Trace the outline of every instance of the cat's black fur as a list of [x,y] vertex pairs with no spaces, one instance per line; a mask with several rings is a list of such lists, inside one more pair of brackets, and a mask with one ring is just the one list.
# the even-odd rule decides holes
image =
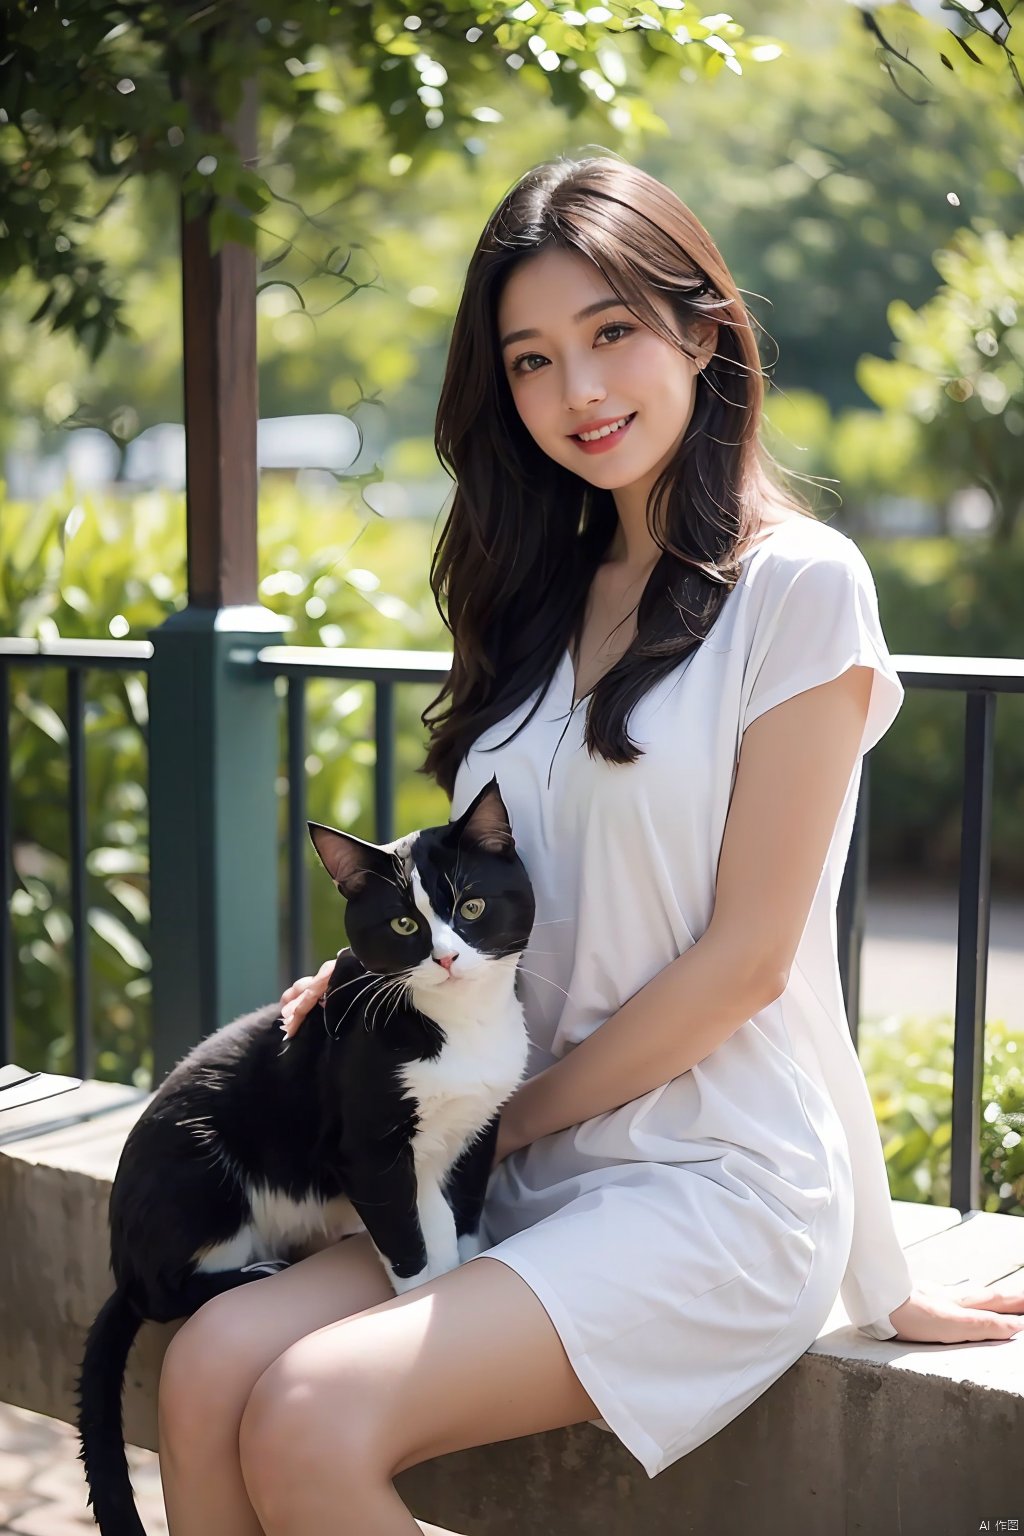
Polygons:
[[[397,1294],[446,1272],[479,1250],[478,1228],[501,1109],[526,1070],[527,1038],[514,977],[534,922],[534,896],[493,777],[459,819],[380,847],[315,823],[308,824],[317,852],[348,903],[344,922],[350,948],[340,952],[325,999],[293,1037],[285,1040],[276,1002],[235,1020],[203,1040],[167,1075],[125,1141],[110,1197],[111,1265],[116,1287],[89,1331],[78,1384],[80,1448],[94,1514],[104,1536],[145,1536],[134,1503],[124,1449],[120,1400],[127,1357],[142,1321],[181,1319],[221,1292],[273,1272],[273,1261],[291,1261],[365,1226]],[[439,962],[454,952],[450,973]]]

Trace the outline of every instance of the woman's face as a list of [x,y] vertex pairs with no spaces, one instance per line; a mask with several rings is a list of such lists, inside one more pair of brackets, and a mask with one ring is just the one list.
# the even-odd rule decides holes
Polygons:
[[[698,364],[667,344],[616,299],[596,266],[577,254],[551,248],[516,265],[506,282],[498,307],[499,343],[503,364],[518,413],[536,443],[548,456],[594,485],[613,491],[635,486],[646,493],[674,455],[689,425],[694,405]],[[613,422],[625,416],[635,417],[627,428],[605,438],[605,451],[589,452],[573,436],[593,423]],[[651,293],[651,300],[669,327],[676,330],[670,307],[659,294]],[[607,299],[612,303],[598,312],[577,318],[580,312]],[[509,340],[510,335],[526,330],[537,334]],[[706,345],[701,360],[714,349]]]

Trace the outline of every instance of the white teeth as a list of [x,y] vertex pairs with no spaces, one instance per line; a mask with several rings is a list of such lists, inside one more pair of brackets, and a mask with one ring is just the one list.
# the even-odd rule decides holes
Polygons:
[[578,439],[585,442],[590,442],[609,435],[618,430],[627,423],[630,418],[628,416],[621,419],[617,422],[593,432],[577,434]]

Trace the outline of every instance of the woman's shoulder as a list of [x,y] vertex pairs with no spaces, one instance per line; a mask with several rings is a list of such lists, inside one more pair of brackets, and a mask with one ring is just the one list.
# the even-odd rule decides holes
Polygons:
[[746,556],[747,583],[761,582],[771,585],[787,583],[807,568],[820,568],[824,571],[841,568],[862,579],[871,574],[865,558],[855,541],[836,527],[813,516],[791,513],[768,528]]

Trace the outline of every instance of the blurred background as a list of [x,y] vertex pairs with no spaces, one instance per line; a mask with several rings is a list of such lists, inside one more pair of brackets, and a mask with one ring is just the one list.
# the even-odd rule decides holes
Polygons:
[[[433,451],[434,408],[465,268],[487,214],[524,169],[556,154],[622,153],[675,189],[714,237],[758,322],[768,388],[765,441],[818,513],[857,540],[874,570],[884,630],[893,654],[1024,658],[1024,234],[1024,94],[1007,53],[968,20],[1006,21],[1000,6],[781,0],[699,18],[690,47],[627,31],[603,36],[582,108],[540,46],[508,55],[516,23],[537,18],[530,0],[516,8],[446,6],[458,28],[446,73],[413,16],[391,5],[361,51],[307,41],[299,24],[314,7],[296,4],[296,46],[261,104],[258,168],[272,194],[251,204],[258,253],[260,601],[292,622],[289,644],[447,650],[449,642],[426,579],[452,488]],[[0,262],[0,636],[139,639],[186,602],[179,189],[172,174],[123,174],[122,142],[101,116],[77,160],[72,139],[60,189],[25,161],[13,117],[0,109],[0,144],[12,202],[49,222],[54,263],[70,254],[90,263],[73,304],[50,274],[8,247]],[[896,1198],[946,1201],[963,739],[963,696],[910,691],[899,720],[871,757],[870,868],[860,1041]],[[99,1078],[151,1086],[146,689],[139,674],[87,673],[88,869],[92,1027]],[[16,1060],[28,1069],[72,1070],[66,730],[60,674],[11,669]],[[990,1209],[1024,1212],[1024,1148],[1010,1123],[1024,1096],[1024,698],[1002,697],[996,717],[984,1165]],[[308,687],[308,816],[373,837],[372,689],[313,680]],[[431,687],[403,686],[396,695],[399,830],[447,820],[447,798],[419,774]],[[124,92],[144,129],[146,47],[112,6],[101,49],[126,51]],[[6,1421],[0,1472],[27,1487],[39,1436],[71,1434],[25,1415]],[[338,900],[309,851],[314,965],[344,942]],[[549,58],[570,57],[572,25],[607,23],[611,10],[552,8]],[[40,1492],[17,1502],[0,1491],[2,1529],[45,1532]],[[49,1465],[51,1503],[68,1494],[67,1530],[81,1520],[79,1469]],[[134,1452],[150,1498],[149,1529],[161,1529],[153,1464]],[[473,54],[480,18],[507,48],[503,56]],[[74,182],[79,217],[61,233],[64,191]],[[282,891],[286,776],[281,721]],[[446,97],[458,88],[460,116],[446,123]]]
[[[745,16],[703,16],[700,59],[684,48],[663,72],[649,71],[632,34],[605,35],[599,54],[605,85],[575,117],[562,106],[552,77],[494,60],[460,83],[460,132],[444,130],[442,78],[408,16],[371,55],[312,45],[286,61],[288,95],[267,90],[260,114],[258,167],[273,196],[253,214],[259,258],[260,600],[291,621],[290,644],[446,650],[448,639],[426,579],[451,490],[431,442],[438,387],[466,264],[485,218],[515,177],[542,158],[612,149],[664,180],[692,207],[722,250],[758,324],[769,386],[765,440],[819,514],[858,541],[874,570],[885,632],[893,653],[1023,657],[1024,270],[1023,97],[1004,52],[943,7],[776,0]],[[81,247],[96,264],[96,293],[78,313],[47,306],[39,272],[9,261],[0,320],[0,634],[49,640],[73,637],[140,639],[186,601],[178,187],[168,174],[119,176],[117,141],[97,133],[78,190],[93,212]],[[932,1043],[952,1019],[962,766],[963,696],[909,691],[899,722],[873,753],[868,927],[862,1002],[865,1023],[922,1029]],[[99,1076],[149,1086],[148,836],[143,678],[87,673],[88,861],[92,1024]],[[70,1070],[66,727],[60,674],[12,668],[10,734],[14,789],[17,1061],[31,1068]],[[990,1020],[1024,1026],[1024,698],[1000,698],[996,722]],[[371,838],[373,749],[370,688],[309,682],[308,815]],[[446,797],[419,774],[431,687],[402,686],[397,701],[398,829],[447,820]],[[314,964],[343,943],[338,902],[309,849]],[[418,124],[404,151],[376,126],[409,106],[385,60],[412,56],[419,72]],[[60,223],[60,198],[41,183],[30,195]],[[932,1178],[908,1152],[908,1175],[925,1198]],[[132,41],[113,26],[105,48]]]

